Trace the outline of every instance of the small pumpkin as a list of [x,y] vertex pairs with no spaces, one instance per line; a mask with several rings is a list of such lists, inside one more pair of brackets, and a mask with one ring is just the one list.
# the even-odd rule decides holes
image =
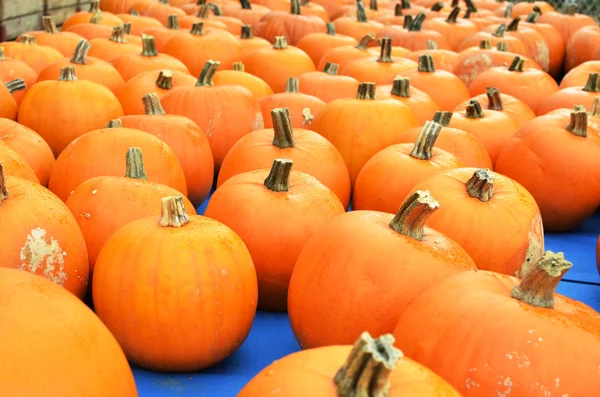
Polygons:
[[357,40],[350,36],[344,35],[338,35],[336,32],[334,23],[330,22],[326,25],[327,29],[326,33],[321,32],[311,33],[304,36],[299,39],[296,46],[308,54],[315,65],[318,65],[324,54],[334,48],[358,44]]
[[374,55],[369,51],[368,47],[375,39],[375,34],[367,34],[361,38],[356,46],[343,46],[334,48],[325,53],[322,57],[317,67],[321,71],[327,63],[338,64],[341,70],[351,62],[358,59],[371,57]]
[[75,33],[84,38],[88,40],[92,40],[98,38],[109,38],[113,31],[114,27],[106,25],[99,24],[97,19],[92,19],[89,23],[85,23],[72,25],[68,27],[62,27],[61,30],[62,31]]
[[433,117],[436,112],[440,110],[436,102],[426,93],[418,89],[411,86],[410,78],[407,77],[397,76],[392,85],[385,85],[376,87],[376,97],[380,99],[394,99],[399,101],[411,108],[418,122],[422,125]]
[[35,37],[24,34],[19,36],[19,41],[0,43],[4,48],[5,56],[23,61],[33,69],[37,73],[50,64],[64,57],[58,50],[51,47],[37,44]]
[[333,21],[336,31],[341,34],[352,37],[359,41],[367,35],[376,35],[384,26],[383,24],[374,20],[368,20],[363,2],[360,0],[356,0],[356,17],[345,16],[337,18]]
[[404,26],[398,26],[392,25],[384,27],[377,33],[377,37],[391,37],[392,45],[402,47],[412,51],[424,50],[428,48],[428,42],[432,41],[436,43],[437,48],[449,50],[452,50],[452,46],[444,36],[435,30],[422,29],[423,22],[426,17],[424,13],[419,13],[416,17],[412,18],[405,17]]
[[111,27],[117,26],[123,23],[123,21],[107,8],[103,6],[101,9],[99,0],[94,0],[90,2],[90,8],[86,11],[79,11],[70,16],[66,19],[61,27],[61,30],[72,28],[73,26],[90,23],[94,21],[93,23]]
[[585,85],[565,88],[558,91],[548,97],[539,110],[540,115],[548,113],[553,110],[563,108],[572,108],[576,105],[581,105],[587,108],[591,107],[595,99],[600,97],[600,73],[591,73]]
[[247,56],[261,48],[268,48],[272,46],[270,42],[262,38],[254,36],[253,31],[252,25],[243,25],[241,34],[237,39],[240,44],[242,48],[243,58],[245,60]]
[[12,120],[16,120],[19,109],[19,105],[13,97],[13,94],[17,93],[26,89],[25,82],[21,79],[17,79],[9,81],[3,83],[0,80],[0,118],[6,118]]
[[[215,3],[202,4],[197,15],[198,18],[203,21],[207,20],[212,21],[217,21],[222,23],[226,26],[226,30],[233,35],[238,36],[241,34],[242,22],[237,18],[223,15],[221,8]],[[212,15],[209,14],[212,12]]]
[[404,57],[418,63],[419,56],[429,54],[433,59],[437,69],[447,71],[453,74],[459,59],[459,54],[453,51],[441,49],[437,48],[437,44],[429,40],[427,49],[410,52],[404,56]]
[[223,15],[234,17],[240,20],[243,25],[253,26],[257,26],[260,20],[264,15],[268,14],[271,10],[263,5],[253,4],[248,0],[239,0],[239,2],[232,2],[223,6]]
[[31,67],[24,62],[20,60],[6,57],[4,51],[4,47],[0,46],[0,81],[8,82],[17,79],[21,79],[25,84],[25,89],[23,90],[12,93],[13,98],[17,104],[19,106],[27,90],[36,82],[37,74]]
[[424,20],[422,25],[423,29],[432,30],[441,34],[448,42],[451,48],[450,49],[456,50],[465,38],[472,34],[478,33],[478,29],[476,25],[467,19],[458,19],[458,16],[461,11],[460,7],[454,7],[447,17],[436,17]]
[[70,56],[74,51],[77,45],[82,38],[82,37],[75,33],[64,31],[59,31],[56,26],[55,22],[51,16],[42,16],[42,31],[37,31],[27,32],[26,34],[30,35],[35,38],[37,43],[40,45],[44,45],[55,49],[65,56]]
[[0,141],[0,161],[3,165],[4,172],[9,176],[19,177],[34,183],[39,184],[39,180],[31,166],[20,156],[18,152],[14,150],[11,146]]
[[107,62],[111,62],[116,59],[124,55],[137,54],[144,50],[141,46],[135,43],[131,43],[127,40],[123,26],[119,25],[113,29],[111,36],[108,38],[97,38],[90,40],[90,49],[88,53],[90,56],[101,59]]
[[233,66],[233,70],[225,70],[216,72],[213,78],[213,83],[218,86],[225,85],[238,85],[247,88],[255,97],[259,99],[273,94],[273,91],[269,85],[263,80],[249,73],[245,72],[245,65],[241,62],[236,62]]
[[179,17],[185,17],[186,13],[178,7],[173,6],[169,4],[169,0],[158,0],[157,2],[153,2],[150,6],[143,11],[142,16],[150,17],[158,21],[165,26],[168,24],[168,19],[171,15],[175,15]]
[[151,35],[154,39],[156,49],[159,53],[163,53],[167,42],[172,38],[178,34],[182,32],[179,21],[179,15],[169,15],[168,18],[167,23],[165,27],[152,27],[144,30],[143,34]]
[[484,30],[468,36],[463,40],[456,50],[460,52],[472,47],[479,46],[483,40],[488,40],[492,47],[497,46],[500,41],[506,43],[506,50],[517,55],[529,57],[531,54],[525,45],[519,37],[509,35],[505,35],[507,27],[504,22],[496,27],[494,31],[489,32]]
[[117,14],[118,17],[125,23],[129,23],[131,27],[129,33],[136,36],[139,36],[146,30],[153,27],[159,27],[163,26],[161,22],[151,17],[143,16],[136,12]]
[[339,65],[330,63],[327,63],[322,71],[308,72],[301,75],[298,80],[299,84],[299,89],[302,93],[314,96],[327,103],[333,100],[343,98],[352,98],[357,92],[359,81],[352,77],[346,76],[338,75]]

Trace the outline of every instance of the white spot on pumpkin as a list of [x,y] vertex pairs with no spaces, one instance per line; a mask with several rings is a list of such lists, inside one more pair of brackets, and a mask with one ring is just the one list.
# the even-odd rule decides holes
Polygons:
[[472,387],[479,387],[480,385],[476,382],[473,380],[469,378],[467,378],[465,382],[465,386],[468,390],[469,389]]
[[560,386],[560,379],[558,378],[555,379],[555,384],[557,388]]
[[311,109],[309,108],[304,108],[301,113],[303,118],[302,123],[302,125],[310,126],[312,123],[314,119],[314,117],[311,113]]
[[18,269],[25,270],[41,275],[59,285],[64,286],[64,282],[68,279],[64,267],[64,258],[67,254],[61,248],[57,240],[52,237],[46,237],[47,231],[41,228],[36,228],[28,235],[25,243],[20,252],[20,256],[21,264]]
[[85,216],[88,220],[91,216],[89,213],[86,213]]
[[97,189],[95,189],[91,192],[93,196],[94,195],[97,193]]
[[262,112],[257,112],[253,123],[253,131],[260,130],[264,129],[264,121],[263,117]]

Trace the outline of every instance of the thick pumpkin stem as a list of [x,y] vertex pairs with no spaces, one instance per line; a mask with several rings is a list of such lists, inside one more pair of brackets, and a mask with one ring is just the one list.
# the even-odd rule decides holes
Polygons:
[[167,28],[171,30],[178,30],[180,29],[179,16],[175,14],[168,16],[167,24]]
[[69,61],[74,64],[85,65],[87,64],[87,56],[88,52],[91,47],[88,41],[84,39],[80,41],[76,47],[73,55]]
[[105,126],[105,128],[121,128],[123,127],[121,119],[111,119]]
[[503,38],[506,30],[506,25],[504,24],[502,24],[491,34],[496,37]]
[[291,77],[286,80],[286,88],[285,92],[288,93],[298,93],[299,91],[299,79],[297,78]]
[[588,92],[600,92],[600,74],[598,73],[590,73],[586,85],[582,90]]
[[375,90],[376,86],[375,83],[369,82],[362,82],[364,83],[360,83],[358,89],[356,99],[367,100],[374,100],[375,98]]
[[42,19],[42,24],[43,30],[47,33],[54,34],[58,34],[59,32],[53,19],[51,16],[43,16]]
[[457,22],[457,18],[460,12],[461,11],[459,7],[454,7],[451,12],[448,16],[446,20],[447,23],[456,24]]
[[125,35],[129,35],[131,32],[132,24],[131,22],[127,22],[123,24],[123,30],[125,34]]
[[77,75],[76,77],[75,67],[73,66],[68,66],[60,69],[60,74],[58,80],[61,81],[74,81],[78,80]]
[[494,189],[494,176],[492,172],[488,169],[479,169],[474,172],[472,177],[467,181],[466,185],[466,189],[469,196],[473,198],[477,198],[483,202],[488,202],[493,197]]
[[288,45],[287,40],[285,36],[276,36],[275,39],[273,47],[273,49],[287,49],[288,47]]
[[245,71],[245,67],[243,63],[241,62],[234,62],[233,65],[233,70],[236,71],[244,72]]
[[541,8],[540,10],[539,5],[538,7],[537,5],[533,7],[533,11],[539,13],[541,15],[542,13]]
[[289,178],[291,171],[293,163],[292,159],[286,159],[280,158],[274,160],[272,167],[269,174],[264,182],[264,186],[270,190],[276,192],[288,192],[290,187],[289,184]]
[[13,94],[17,92],[22,91],[26,89],[26,86],[25,81],[19,78],[8,82],[4,83],[5,87],[7,88],[10,94]]
[[129,178],[136,179],[147,180],[143,161],[143,157],[141,148],[136,147],[128,148],[126,155],[126,171],[125,176]]
[[508,69],[510,71],[519,72],[523,72],[524,63],[525,61],[520,56],[516,56],[512,62]]
[[514,4],[510,3],[506,6],[503,16],[505,18],[511,18],[512,16],[513,9],[513,5]]
[[110,37],[109,36],[109,40],[118,43],[125,43],[127,42],[123,25],[119,25],[114,27]]
[[477,100],[470,100],[469,104],[466,107],[466,117],[470,119],[477,119],[484,118],[485,114],[480,104]]
[[158,77],[156,81],[156,86],[162,89],[167,90],[171,89],[172,87],[172,80],[173,76],[171,71],[167,70],[162,70],[161,72],[160,70]]
[[401,0],[400,4],[401,4],[403,9],[410,9],[411,7],[411,5],[410,0]]
[[377,0],[370,0],[370,4],[369,5],[370,9],[374,11],[378,11],[378,4]]
[[154,37],[150,35],[144,34],[142,33],[141,37],[142,39],[142,43],[143,49],[141,55],[141,56],[146,57],[154,57],[158,56],[158,52],[156,48]]
[[482,49],[491,49],[491,44],[489,39],[485,39],[481,41],[480,42],[479,48]]
[[281,149],[286,149],[294,146],[294,138],[291,120],[288,108],[276,108],[271,111],[271,115],[274,128],[274,132],[273,145]]
[[92,24],[98,24],[101,20],[103,17],[103,16],[102,12],[98,11],[99,12],[95,12],[90,19],[89,23]]
[[379,42],[381,47],[380,55],[378,59],[377,58],[377,62],[386,63],[392,63],[394,62],[391,55],[392,51],[392,41],[391,37],[383,37],[378,40],[380,41]]
[[453,112],[447,111],[437,111],[434,115],[433,120],[434,122],[439,124],[443,127],[448,127],[451,120],[453,116]]
[[431,159],[432,155],[432,151],[436,140],[441,130],[442,126],[436,122],[427,121],[421,130],[413,148],[410,154],[412,157],[423,160],[427,160]]
[[213,86],[213,82],[212,79],[215,73],[220,65],[220,61],[208,60],[205,64],[196,83],[196,87],[205,86]]
[[574,110],[571,114],[570,124],[565,128],[570,132],[575,135],[582,137],[587,137],[587,111],[584,107],[580,105],[576,105]]
[[434,50],[438,49],[438,46],[436,42],[432,40],[427,40],[426,43],[427,49],[430,50]]
[[326,25],[327,30],[327,34],[333,36],[337,35],[336,34],[335,26],[334,26],[333,22],[328,22]]
[[578,6],[577,5],[572,3],[573,4],[570,4],[566,7],[565,12],[566,15],[570,15],[572,16],[576,14]]
[[403,24],[403,28],[410,31],[413,21],[413,16],[411,15],[407,15],[404,17]]
[[424,228],[429,217],[435,211],[440,208],[440,204],[432,197],[429,191],[425,191],[417,190],[404,202],[390,223],[389,226],[398,233],[418,240],[422,240],[425,233]]
[[161,214],[159,224],[162,227],[172,227],[179,228],[190,222],[190,219],[185,210],[183,198],[182,196],[177,197],[173,196],[162,198],[161,203]]
[[357,9],[356,12],[357,21],[361,23],[365,23],[367,22],[367,18],[365,8],[363,2],[360,0],[358,0],[356,4]]
[[486,95],[488,99],[488,109],[493,110],[499,111],[503,111],[503,103],[499,90],[496,88],[491,87],[487,87],[486,90]]
[[532,266],[530,271],[525,274],[519,285],[513,288],[511,292],[511,296],[520,301],[535,307],[546,308],[554,308],[554,295],[557,286],[567,271],[572,267],[572,263],[565,260],[563,252],[555,253],[551,251],[546,251],[542,257],[536,264]]
[[291,0],[291,11],[290,11],[292,15],[301,15],[301,8],[299,0]]
[[441,11],[444,7],[444,3],[440,1],[440,2],[435,3],[431,8],[431,11],[438,12],[436,11]]
[[94,0],[90,3],[90,7],[88,12],[93,13],[100,12],[100,8],[99,6],[100,0]]
[[253,32],[252,25],[243,25],[240,37],[240,39],[253,39]]
[[222,10],[217,4],[211,3],[207,3],[206,5],[210,11],[212,11],[214,16],[223,16],[223,14]]
[[392,95],[400,97],[409,98],[410,96],[410,79],[407,77],[396,76],[393,82],[391,93]]
[[476,6],[473,2],[472,0],[465,0],[465,3],[468,9],[469,10],[473,12],[478,12],[478,8]]
[[402,352],[394,347],[395,338],[390,334],[383,335],[374,340],[368,332],[364,332],[356,342],[344,364],[335,375],[334,382],[337,387],[337,396],[342,397],[388,397],[390,386],[389,377],[397,362],[403,356]]
[[202,35],[204,34],[203,29],[203,22],[193,23],[190,33],[193,35]]
[[0,45],[0,61],[4,61],[6,60],[4,47],[1,47]]
[[432,56],[429,54],[423,54],[419,56],[418,61],[418,70],[419,72],[428,73],[434,73],[435,71],[434,62]]
[[471,13],[472,15],[472,11],[473,10],[467,9],[464,14],[463,19],[470,19]]
[[521,18],[519,17],[515,17],[510,23],[507,27],[506,30],[508,32],[516,32],[518,29]]
[[144,106],[144,110],[146,115],[164,115],[166,114],[162,106],[159,98],[156,93],[150,93],[143,96],[142,101]]
[[501,41],[497,43],[496,48],[497,51],[506,52],[508,52],[508,43],[504,41]]
[[323,70],[323,72],[331,75],[337,75],[339,70],[339,65],[335,63],[327,62]]
[[37,41],[35,37],[30,35],[24,34],[20,36],[19,37],[19,42],[23,44],[37,44]]
[[4,169],[2,164],[0,162],[0,205],[2,204],[3,200],[5,200],[9,195],[6,184],[6,179]]
[[403,15],[403,8],[401,3],[397,3],[395,6],[394,11],[394,15],[395,17],[399,17]]
[[[426,17],[424,13],[419,13],[412,21],[408,30],[411,31],[421,31],[423,21],[424,21]],[[442,8],[443,8],[443,3],[442,3],[441,2],[437,4],[442,4]]]
[[372,41],[376,40],[376,38],[374,34],[370,33],[361,38],[361,39],[355,47],[361,50],[367,51],[368,50],[368,46]]
[[240,0],[241,7],[242,9],[251,10],[252,8],[251,4],[249,0]]
[[537,23],[538,20],[541,15],[541,14],[535,11],[533,11],[528,16],[527,15],[526,22],[531,23]]

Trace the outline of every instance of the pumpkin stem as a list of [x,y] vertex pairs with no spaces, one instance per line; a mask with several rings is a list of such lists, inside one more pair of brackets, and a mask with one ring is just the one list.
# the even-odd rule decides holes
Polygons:
[[472,177],[466,182],[466,189],[469,196],[473,198],[477,198],[483,202],[488,202],[493,197],[494,189],[494,176],[492,172],[488,169],[479,169],[474,172]]
[[167,24],[167,28],[171,30],[178,30],[180,29],[179,16],[175,14],[168,16]]
[[431,8],[431,12],[432,11],[436,12],[442,10],[444,6],[444,3],[440,1],[440,2],[435,3]]
[[422,240],[425,233],[424,228],[429,217],[432,213],[439,209],[440,205],[431,195],[429,191],[418,190],[406,199],[390,223],[389,226],[398,233],[412,238],[418,240]]
[[132,11],[131,9],[130,15],[135,16],[139,16],[141,15],[137,10],[133,9]]
[[546,251],[542,257],[536,264],[532,266],[531,270],[524,275],[519,285],[518,285],[511,290],[511,297],[535,307],[546,308],[553,308],[555,289],[565,274],[573,265],[565,259],[563,252],[555,253],[551,251]]
[[430,50],[434,50],[438,49],[437,43],[435,41],[431,40],[427,40],[426,43],[427,49]]
[[600,92],[600,74],[598,73],[590,73],[585,87],[581,90],[588,92],[596,92],[594,93]]
[[285,36],[276,36],[275,39],[273,47],[273,49],[287,49],[288,47],[288,45],[287,40]]
[[93,13],[100,12],[100,8],[99,6],[100,0],[93,0],[90,4],[89,13]]
[[42,19],[42,24],[43,30],[47,33],[54,34],[58,34],[59,32],[53,19],[51,16],[43,16]]
[[538,20],[541,15],[541,14],[535,11],[533,11],[528,16],[527,15],[526,22],[531,23],[537,23]]
[[512,17],[513,5],[514,4],[510,3],[506,6],[503,16],[505,18],[510,18]]
[[244,72],[245,71],[245,67],[243,63],[241,62],[234,62],[233,65],[233,70],[236,71]]
[[541,16],[542,12],[540,8],[539,7],[539,6],[535,5],[533,8],[533,11],[539,13]]
[[173,227],[178,228],[190,222],[190,219],[185,210],[183,198],[182,196],[177,197],[173,196],[162,198],[161,203],[161,214],[159,224],[162,227]]
[[150,93],[143,96],[142,100],[144,108],[145,115],[164,115],[166,114],[162,106],[159,98],[156,93]]
[[220,61],[208,60],[205,64],[202,70],[195,86],[197,87],[204,86],[213,86],[213,82],[212,80],[213,76],[217,70],[220,65]]
[[6,186],[6,179],[4,169],[2,164],[0,162],[0,205],[2,204],[3,200],[7,199],[9,195],[9,193]]
[[451,8],[454,8],[459,6],[460,0],[452,0],[451,4]]
[[75,72],[75,67],[71,65],[60,69],[60,74],[58,80],[61,81],[74,81],[78,80],[78,79]]
[[357,45],[354,47],[362,50],[367,51],[368,49],[368,45],[373,41],[376,39],[375,35],[371,33],[369,33],[361,38]]
[[403,8],[401,3],[397,3],[395,6],[394,11],[394,15],[395,17],[399,17],[403,15],[403,11],[402,13]]
[[356,99],[367,100],[375,100],[375,90],[376,86],[375,83],[369,82],[362,82],[364,83],[360,83],[358,89]]
[[242,9],[251,10],[252,8],[250,1],[246,0],[240,0],[241,7]]
[[524,60],[520,56],[516,56],[512,62],[508,69],[510,71],[519,72],[523,72]]
[[301,8],[299,0],[291,0],[291,11],[290,11],[292,15],[301,15]]
[[431,159],[432,155],[432,151],[436,140],[441,130],[442,125],[435,122],[427,121],[421,130],[413,148],[410,154],[412,157],[423,160],[427,160]]
[[329,22],[326,24],[327,34],[335,37],[336,33],[335,27],[333,22]]
[[23,79],[18,78],[8,82],[4,83],[5,86],[8,90],[10,94],[14,94],[15,93],[26,89],[26,85]]
[[23,44],[37,44],[37,41],[35,37],[30,35],[24,34],[20,36],[19,37],[19,42]]
[[401,0],[400,4],[401,4],[403,9],[410,9],[411,7],[411,5],[410,0]]
[[223,16],[223,14],[222,10],[217,4],[211,3],[207,3],[206,5],[210,11],[212,11],[214,16]]
[[393,82],[391,93],[392,95],[400,97],[409,98],[410,96],[410,79],[407,77],[396,76]]
[[4,61],[6,60],[4,47],[0,46],[0,61]]
[[503,38],[506,30],[506,25],[504,24],[502,24],[491,34],[496,37]]
[[356,3],[357,10],[356,11],[357,22],[361,23],[365,23],[367,22],[367,18],[365,8],[363,2],[360,0],[358,0]]
[[123,127],[121,119],[111,119],[105,126],[105,128],[121,128]]
[[370,0],[370,4],[369,5],[370,9],[374,11],[378,11],[378,4],[377,0]]
[[127,22],[123,24],[123,30],[125,35],[129,35],[131,32],[132,24],[131,22]]
[[274,161],[269,174],[264,182],[264,186],[270,190],[276,192],[288,192],[290,187],[289,184],[289,178],[293,163],[294,162],[290,159],[279,158],[274,160]]
[[443,127],[448,127],[451,120],[453,116],[453,112],[447,111],[438,111],[434,114],[433,121],[439,124]]
[[276,108],[271,111],[271,115],[274,128],[274,136],[272,144],[280,149],[285,149],[290,147],[294,147],[294,139],[293,132],[289,110],[288,108]]
[[337,396],[342,397],[383,397],[388,396],[390,387],[389,377],[397,362],[404,354],[393,346],[395,341],[394,337],[390,334],[383,335],[376,339],[372,338],[368,332],[364,332],[355,343],[348,357],[343,365],[335,375],[334,382],[337,387]]
[[193,35],[202,35],[204,34],[203,29],[203,22],[193,23],[190,33]]
[[491,44],[489,39],[485,39],[481,41],[480,40],[479,48],[482,49],[491,49]]
[[506,28],[506,31],[509,32],[516,32],[518,29],[519,24],[521,19],[520,17],[515,17]]
[[337,75],[339,70],[339,64],[328,62],[327,62],[323,70],[323,72],[331,75]]
[[434,62],[432,56],[429,54],[423,54],[419,56],[418,61],[418,70],[419,72],[428,73],[434,73],[435,71]]
[[167,90],[171,89],[172,87],[172,80],[173,76],[171,71],[167,70],[162,70],[161,72],[160,70],[158,77],[156,81],[156,86],[162,89]]
[[460,8],[458,7],[454,7],[451,12],[448,16],[446,20],[447,23],[457,24],[457,18],[460,12]]
[[472,11],[473,10],[467,9],[464,14],[463,19],[470,19],[471,13],[472,15]]
[[473,12],[478,12],[478,8],[476,6],[473,2],[472,0],[465,0],[465,3],[469,11],[470,9]]
[[411,31],[410,30],[411,25],[412,27],[413,20],[413,16],[411,15],[407,15],[404,17],[403,24],[403,29]]
[[377,62],[386,63],[392,63],[394,62],[391,56],[392,50],[392,41],[391,37],[383,37],[379,39],[379,43],[381,47],[380,55],[378,59],[377,58]]
[[508,52],[508,43],[504,41],[499,41],[496,46],[496,50],[502,52]]
[[288,93],[298,93],[299,91],[299,79],[297,78],[291,77],[286,80],[286,88],[285,92]]
[[493,110],[499,111],[503,111],[503,103],[499,90],[496,88],[491,87],[487,87],[486,90],[486,95],[488,99],[488,109]]
[[143,50],[142,51],[141,56],[146,57],[154,57],[158,56],[158,52],[156,48],[154,37],[150,35],[144,34],[142,33],[141,37],[142,39]]
[[87,56],[88,52],[91,47],[88,41],[84,39],[80,41],[76,47],[73,55],[70,60],[71,63],[76,64],[82,65],[86,65],[87,61]]
[[251,39],[255,36],[253,36],[253,32],[252,25],[243,25],[242,28],[240,38],[243,39]]
[[126,39],[123,25],[118,25],[120,26],[115,26],[112,31],[111,35],[108,40],[118,43],[126,43],[127,41]]
[[566,15],[575,15],[578,7],[577,4],[571,3],[573,4],[570,4],[566,7],[565,12]]
[[470,119],[478,119],[483,118],[486,116],[485,115],[482,108],[480,104],[477,100],[470,100],[468,105],[466,107],[466,117]]
[[99,12],[95,12],[90,19],[89,23],[92,24],[98,24],[101,20],[103,16],[102,12],[98,11]]
[[570,124],[565,128],[570,132],[575,135],[582,137],[587,137],[587,111],[584,107],[580,105],[576,105],[571,113],[571,117]]
[[[419,13],[413,20],[408,30],[411,31],[421,31],[423,21],[424,21],[426,17],[424,13]],[[441,2],[437,4],[443,4]]]
[[128,148],[126,155],[126,170],[125,177],[135,179],[147,180],[143,160],[142,152],[141,148],[136,147]]

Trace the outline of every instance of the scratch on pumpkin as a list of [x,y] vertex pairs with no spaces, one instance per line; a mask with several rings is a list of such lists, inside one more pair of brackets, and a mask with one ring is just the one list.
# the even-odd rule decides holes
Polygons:
[[64,259],[67,253],[62,250],[57,240],[52,237],[46,237],[47,231],[41,228],[37,228],[32,230],[26,239],[26,241],[20,252],[20,256],[21,264],[18,269],[27,270],[33,273],[39,274],[59,285],[63,286],[67,279],[67,275],[64,268]]
[[221,116],[223,115],[222,111],[217,111],[209,121],[208,124],[207,128],[205,132],[207,137],[209,138],[213,135],[219,124]]

